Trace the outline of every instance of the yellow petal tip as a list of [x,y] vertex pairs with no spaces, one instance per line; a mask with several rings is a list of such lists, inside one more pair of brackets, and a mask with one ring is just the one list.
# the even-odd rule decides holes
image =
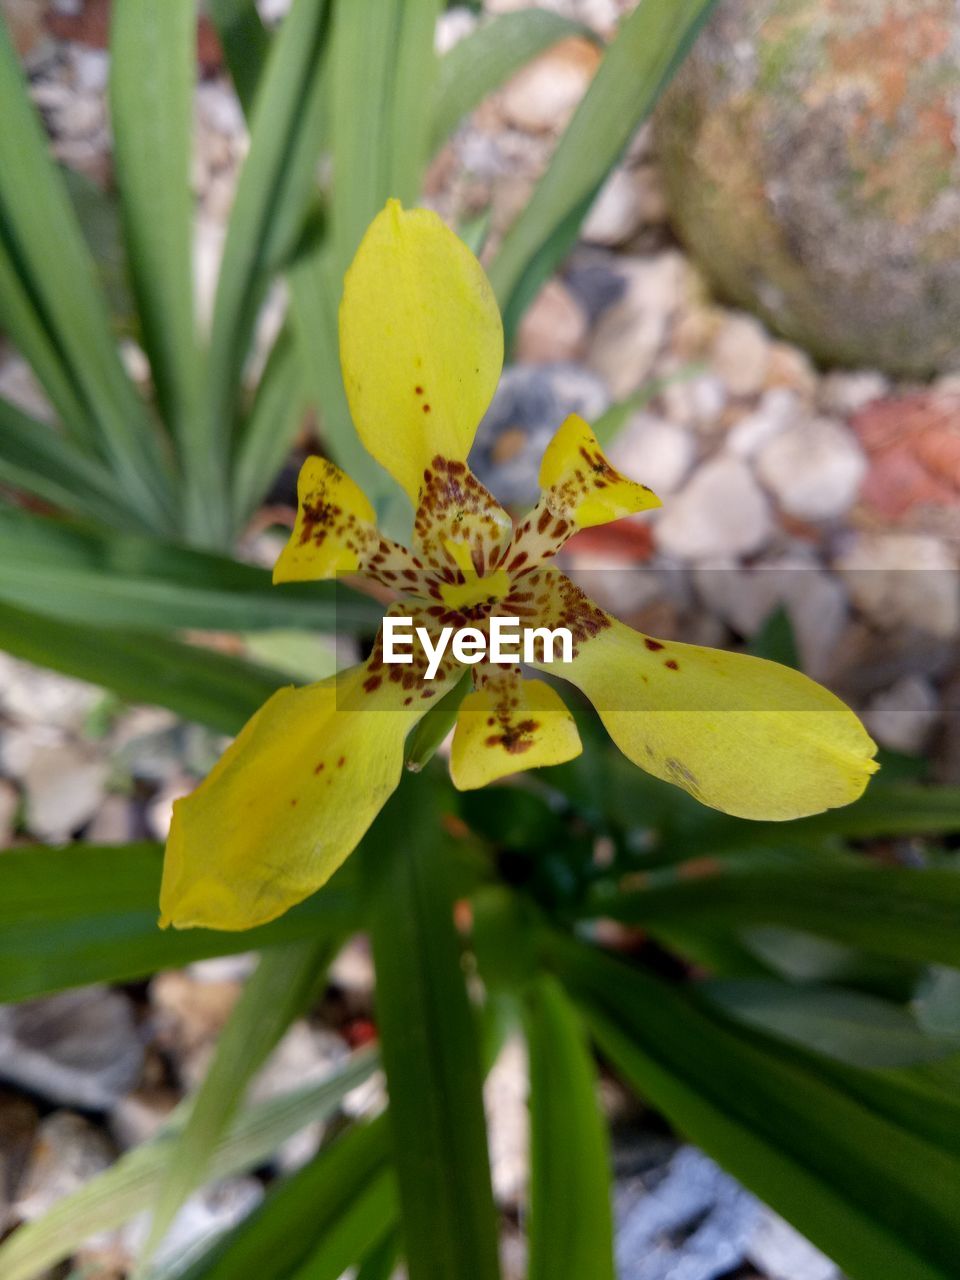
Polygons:
[[450,775],[455,787],[462,791],[479,789],[489,783],[518,772],[538,767],[565,763],[582,753],[582,746],[574,719],[556,692],[543,681],[506,678],[487,688],[476,690],[465,698],[459,711],[450,757]]
[[571,414],[564,421],[545,451],[540,468],[539,481],[551,510],[561,517],[572,520],[578,528],[588,528],[661,506],[661,499],[647,487],[624,476],[610,464],[589,424],[577,414]]

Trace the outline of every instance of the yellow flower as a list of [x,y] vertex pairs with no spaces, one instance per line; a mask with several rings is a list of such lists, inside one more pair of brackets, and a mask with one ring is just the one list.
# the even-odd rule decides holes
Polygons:
[[[434,213],[389,202],[371,225],[346,276],[340,316],[341,363],[355,427],[367,449],[405,489],[416,511],[412,551],[379,533],[371,505],[350,478],[329,462],[311,457],[301,469],[297,525],[273,572],[278,584],[359,572],[409,598],[393,609],[434,635],[444,626],[487,628],[492,616],[517,617],[525,627],[567,627],[573,638],[573,661],[553,668],[589,696],[615,743],[637,766],[692,793],[702,803],[745,818],[783,820],[847,804],[860,796],[874,768],[875,747],[855,715],[836,697],[801,674],[761,659],[645,637],[606,614],[558,571],[543,567],[575,531],[660,505],[658,498],[611,467],[587,423],[573,415],[562,424],[542,459],[540,501],[517,527],[466,466],[474,433],[497,385],[503,358],[502,326],[493,294],[479,263]],[[252,718],[202,785],[175,806],[161,889],[161,924],[240,930],[267,922],[318,889],[351,853],[401,778],[405,737],[438,697],[453,688],[460,669],[448,651],[431,681],[422,650],[406,666],[384,662],[382,631],[367,662],[316,685],[281,690]],[[485,660],[472,667],[474,688],[459,707],[449,766],[455,787],[469,790],[516,771],[568,761],[582,750],[574,720],[551,685]]]

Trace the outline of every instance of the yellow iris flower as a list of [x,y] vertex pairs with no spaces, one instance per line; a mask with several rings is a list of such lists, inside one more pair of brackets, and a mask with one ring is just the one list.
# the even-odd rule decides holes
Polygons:
[[[277,583],[360,573],[408,597],[397,611],[434,633],[444,626],[484,628],[492,615],[520,618],[522,626],[567,627],[573,636],[573,662],[553,668],[590,697],[615,744],[639,767],[690,792],[704,804],[746,818],[782,821],[847,804],[861,795],[874,768],[875,746],[854,714],[835,696],[800,673],[761,659],[645,637],[605,613],[558,571],[543,567],[575,531],[660,505],[657,497],[610,466],[588,424],[574,415],[562,424],[542,459],[540,502],[517,526],[470,471],[465,461],[503,366],[503,334],[495,297],[478,261],[434,213],[390,201],[369,227],[346,276],[340,314],[341,365],[352,417],[365,447],[405,489],[416,511],[412,551],[380,534],[371,505],[351,479],[329,462],[311,457],[301,469],[296,527],[273,572]],[[433,680],[425,679],[425,657],[404,666],[384,663],[382,632],[366,662],[316,685],[279,690],[251,719],[203,784],[175,805],[161,888],[161,924],[239,930],[266,923],[321,887],[354,849],[401,778],[406,736],[439,697],[453,688],[461,672],[448,652]],[[474,689],[459,707],[449,767],[456,788],[472,789],[516,771],[568,761],[582,750],[574,720],[551,685],[485,660],[472,667]]]

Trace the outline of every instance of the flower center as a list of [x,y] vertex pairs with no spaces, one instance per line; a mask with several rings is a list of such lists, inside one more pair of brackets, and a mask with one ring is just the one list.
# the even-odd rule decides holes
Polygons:
[[501,600],[510,593],[511,581],[509,574],[504,569],[499,569],[489,575],[481,576],[472,573],[464,575],[466,580],[462,583],[439,583],[441,599],[448,608],[460,610],[484,602],[493,604]]

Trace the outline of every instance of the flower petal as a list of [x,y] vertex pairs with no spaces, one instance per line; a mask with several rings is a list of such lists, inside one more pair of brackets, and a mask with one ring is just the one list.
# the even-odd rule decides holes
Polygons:
[[[576,637],[573,663],[549,668],[577,686],[590,698],[614,742],[633,762],[655,776],[682,787],[706,805],[740,817],[763,820],[788,820],[848,804],[860,796],[875,769],[875,746],[856,716],[840,699],[799,672],[759,658],[646,637],[603,613],[584,597],[580,614],[571,605],[570,583],[564,595],[566,620],[554,610],[550,625],[571,625]],[[591,621],[577,632],[577,616]]]
[[476,789],[505,776],[530,768],[563,763],[580,755],[582,746],[573,717],[553,689],[541,680],[525,680],[511,673],[496,677],[466,697],[459,710],[452,746],[450,764],[451,779],[459,790]]
[[382,536],[376,528],[374,509],[354,481],[331,462],[317,457],[309,457],[303,464],[298,479],[298,510],[294,529],[273,570],[273,583],[330,579],[342,573],[366,572],[390,587],[403,575],[411,590],[419,585],[423,575],[421,562],[404,548]]
[[660,499],[646,486],[626,478],[608,462],[590,426],[578,414],[571,414],[562,424],[545,451],[541,464],[539,480],[547,505],[553,514],[569,520],[578,528],[586,528],[614,521],[622,517],[661,506]]
[[366,448],[401,484],[417,507],[424,469],[437,456],[464,462],[499,379],[503,357],[502,325],[493,292],[479,262],[435,213],[424,209],[404,210],[398,201],[390,200],[368,229],[346,274],[340,313],[340,352],[344,383],[354,423]]
[[426,561],[450,579],[463,583],[468,575],[474,577],[486,575],[498,563],[513,534],[512,519],[464,463],[436,456],[424,470],[421,496],[414,521],[414,545]]
[[278,690],[247,724],[204,782],[190,795],[176,803],[165,858],[160,901],[162,926],[243,930],[270,921],[321,887],[353,850],[400,780],[405,735],[431,704],[418,697],[406,708],[402,684],[379,680],[369,692],[367,667],[358,667],[316,685]]
[[646,486],[626,478],[608,462],[590,426],[579,415],[573,414],[565,419],[544,453],[539,476],[542,492],[538,503],[519,525],[505,559],[507,565],[531,566],[551,558],[577,530],[611,522],[661,505],[660,499]]

